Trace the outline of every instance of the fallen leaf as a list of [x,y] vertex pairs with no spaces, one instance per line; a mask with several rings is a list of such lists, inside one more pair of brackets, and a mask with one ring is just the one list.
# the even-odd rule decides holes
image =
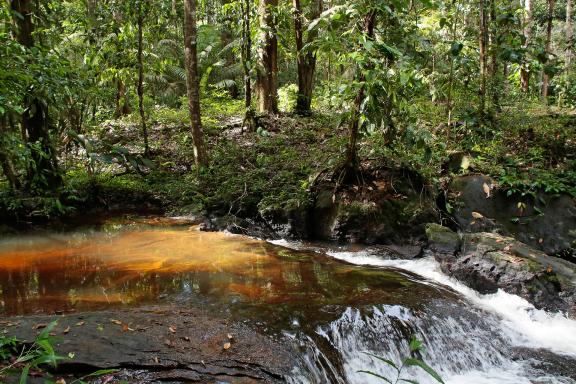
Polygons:
[[157,365],[159,362],[159,360],[157,356],[154,357],[154,361]]
[[39,323],[41,324],[37,324],[33,326],[34,331],[35,330],[42,329],[47,327],[47,324],[43,323]]
[[483,186],[483,190],[486,195],[486,198],[489,198],[491,193],[491,190],[487,183],[484,183]]
[[70,332],[70,326],[68,326],[64,329],[63,333],[66,334]]
[[186,341],[190,341],[190,337],[186,336],[185,336],[181,338],[182,340]]
[[233,340],[234,338],[232,334],[228,334],[227,336],[229,340]]
[[480,219],[485,217],[481,214],[477,212],[472,212],[472,217],[476,219]]
[[75,324],[77,326],[81,326],[85,325],[85,321],[81,321]]
[[541,238],[537,241],[541,244],[543,243],[543,239]]
[[132,328],[127,324],[122,324],[122,331],[125,332],[129,331],[132,332],[136,330]]
[[59,379],[54,383],[57,384],[66,384],[66,381],[62,378],[60,379]]
[[176,333],[176,328],[173,326],[171,326],[168,328],[171,333]]
[[228,342],[224,344],[223,347],[224,350],[227,350],[231,348],[231,344],[232,343]]
[[206,365],[204,361],[202,360],[201,359],[201,363],[205,368],[206,366]]
[[553,271],[552,267],[549,265],[547,268],[546,272],[548,273],[552,273]]
[[503,251],[507,252],[510,251],[511,247],[509,244],[507,247],[506,245],[503,249]]
[[113,319],[110,320],[110,321],[115,324],[119,325],[123,325],[123,323],[121,321]]

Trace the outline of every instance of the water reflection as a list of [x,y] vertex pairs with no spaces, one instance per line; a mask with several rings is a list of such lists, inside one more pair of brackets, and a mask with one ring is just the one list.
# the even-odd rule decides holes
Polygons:
[[429,297],[434,290],[394,271],[365,268],[340,263],[320,255],[290,250],[248,238],[217,233],[200,232],[194,227],[133,227],[126,229],[116,229],[105,232],[79,232],[72,234],[16,237],[0,241],[0,289],[2,293],[2,312],[6,315],[36,313],[55,313],[76,310],[96,310],[110,307],[165,302],[191,302],[202,300],[229,305],[241,303],[243,308],[271,308],[261,304],[312,306],[338,305],[405,301],[409,297]]

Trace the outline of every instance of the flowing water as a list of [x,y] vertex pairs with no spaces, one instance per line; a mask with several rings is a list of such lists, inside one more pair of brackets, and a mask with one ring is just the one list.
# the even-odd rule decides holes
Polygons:
[[[154,220],[134,223],[118,221],[96,228],[64,233],[46,233],[0,238],[0,311],[5,315],[50,314],[168,304],[205,308],[212,312],[251,323],[260,330],[288,342],[298,354],[299,361],[287,381],[294,383],[383,383],[380,379],[357,371],[366,370],[388,377],[395,377],[394,370],[366,353],[370,352],[397,362],[409,355],[408,340],[414,335],[425,343],[422,359],[439,371],[447,383],[574,383],[571,367],[576,367],[576,322],[561,316],[538,311],[519,298],[500,292],[494,295],[480,295],[443,275],[433,260],[401,261],[387,260],[369,249],[353,252],[305,247],[296,243],[273,244],[240,236],[199,232],[195,227],[172,221]],[[416,379],[423,384],[433,381],[420,370],[405,370],[405,378]]]

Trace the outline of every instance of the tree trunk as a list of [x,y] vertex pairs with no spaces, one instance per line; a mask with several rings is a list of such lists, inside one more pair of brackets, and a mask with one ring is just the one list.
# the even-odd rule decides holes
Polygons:
[[[0,165],[2,166],[3,172],[12,190],[18,190],[20,187],[20,181],[17,176],[13,165],[9,155],[5,150],[5,148],[0,147]],[[6,135],[6,119],[4,115],[0,122],[0,136]]]
[[[364,71],[360,68],[358,76],[358,81],[360,87],[354,101],[353,109],[348,131],[348,142],[346,150],[346,154],[343,166],[341,178],[343,182],[352,182],[357,173],[359,168],[359,163],[357,151],[357,145],[359,133],[361,112],[361,106],[365,96],[365,83],[366,79]],[[376,13],[373,11],[365,16],[363,30],[368,40],[373,40],[374,36],[374,30],[376,19]]]
[[[298,91],[295,109],[297,114],[304,115],[309,115],[311,110],[311,103],[313,94],[314,78],[316,63],[316,54],[310,51],[306,52],[302,52],[304,44],[303,33],[303,15],[300,0],[293,0],[294,14],[294,23],[296,46],[298,74]],[[313,20],[319,17],[323,8],[323,0],[316,0],[314,9],[309,18]],[[308,33],[307,42],[310,43],[316,38],[317,33],[314,31]]]
[[483,121],[486,109],[486,88],[487,66],[487,51],[488,33],[487,12],[485,0],[479,0],[480,31],[479,45],[480,51],[479,62],[480,60],[480,90],[479,94],[480,98],[480,116]]
[[144,14],[142,8],[142,0],[138,0],[138,6],[137,10],[138,14],[138,49],[137,53],[138,67],[138,78],[137,91],[139,103],[139,110],[141,121],[141,126],[144,142],[144,155],[149,156],[149,151],[148,134],[146,121],[144,107],[144,94],[143,83],[144,75],[143,52],[143,34]]
[[117,89],[115,103],[115,111],[113,117],[116,119],[131,113],[131,108],[128,102],[128,99],[126,93],[126,88],[124,82],[120,79],[116,80],[117,85]]
[[498,61],[498,53],[497,36],[498,30],[496,8],[496,0],[490,0],[490,25],[491,23],[490,40],[491,61],[490,68],[491,88],[492,104],[497,111],[500,111],[500,99],[499,97],[501,82]]
[[[56,152],[52,145],[49,131],[47,106],[35,96],[25,96],[25,110],[22,116],[22,128],[26,133],[27,142],[31,152],[32,160],[27,171],[27,182],[30,189],[36,188],[54,190],[58,189],[62,184],[62,178],[58,167]],[[34,27],[32,20],[32,4],[30,0],[11,0],[11,8],[14,13],[14,36],[19,43],[29,49],[34,47],[34,41],[33,37]]]
[[574,36],[573,23],[572,16],[573,18],[573,4],[572,0],[567,0],[566,5],[566,44],[567,42],[566,51],[566,55],[565,59],[566,65],[566,70],[569,71],[572,63],[573,53]]
[[[525,40],[524,48],[527,50],[531,42],[531,38],[532,32],[531,30],[532,26],[532,5],[531,0],[525,0],[524,36]],[[521,87],[524,93],[529,93],[530,74],[529,70],[526,66],[525,62],[521,69],[520,77],[521,81]]]
[[[548,0],[547,28],[546,31],[546,43],[545,48],[547,59],[551,56],[551,42],[553,22],[553,16],[554,12],[555,0]],[[545,103],[547,102],[549,83],[550,78],[544,69],[542,79],[542,85],[541,94],[543,102]]]
[[277,78],[278,74],[277,55],[277,41],[275,19],[274,13],[278,4],[278,0],[260,0],[260,6],[259,10],[260,20],[260,45],[258,49],[257,83],[258,103],[258,110],[262,113],[278,113],[278,99],[277,92],[278,82]]
[[252,106],[252,87],[250,73],[251,51],[252,50],[251,29],[251,0],[242,0],[241,4],[242,18],[242,65],[244,76],[245,100],[245,114],[243,122],[242,129],[246,129],[250,132],[255,132],[256,128],[255,115]]
[[193,141],[195,161],[198,167],[202,167],[207,166],[208,160],[204,144],[200,112],[200,105],[197,52],[196,4],[196,0],[184,0],[184,15],[185,17],[184,24],[185,56],[187,75],[187,92],[189,104],[189,111]]

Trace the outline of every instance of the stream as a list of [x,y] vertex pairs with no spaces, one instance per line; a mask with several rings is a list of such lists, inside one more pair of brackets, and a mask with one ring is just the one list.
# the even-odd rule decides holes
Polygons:
[[[561,315],[537,310],[521,298],[501,292],[491,295],[481,295],[444,275],[433,259],[390,260],[376,249],[327,246],[282,241],[268,242],[230,234],[202,232],[185,220],[156,218],[148,219],[119,218],[102,224],[63,232],[40,232],[0,238],[0,314],[3,319],[25,319],[37,316],[59,316],[108,311],[129,311],[153,305],[194,309],[211,316],[246,325],[284,347],[293,358],[282,380],[292,383],[384,383],[381,379],[358,371],[367,370],[389,378],[396,377],[393,368],[370,356],[367,352],[398,362],[409,355],[409,339],[414,336],[425,343],[421,358],[451,384],[513,383],[576,383],[576,322]],[[403,377],[423,384],[435,382],[421,370],[407,369]]]

